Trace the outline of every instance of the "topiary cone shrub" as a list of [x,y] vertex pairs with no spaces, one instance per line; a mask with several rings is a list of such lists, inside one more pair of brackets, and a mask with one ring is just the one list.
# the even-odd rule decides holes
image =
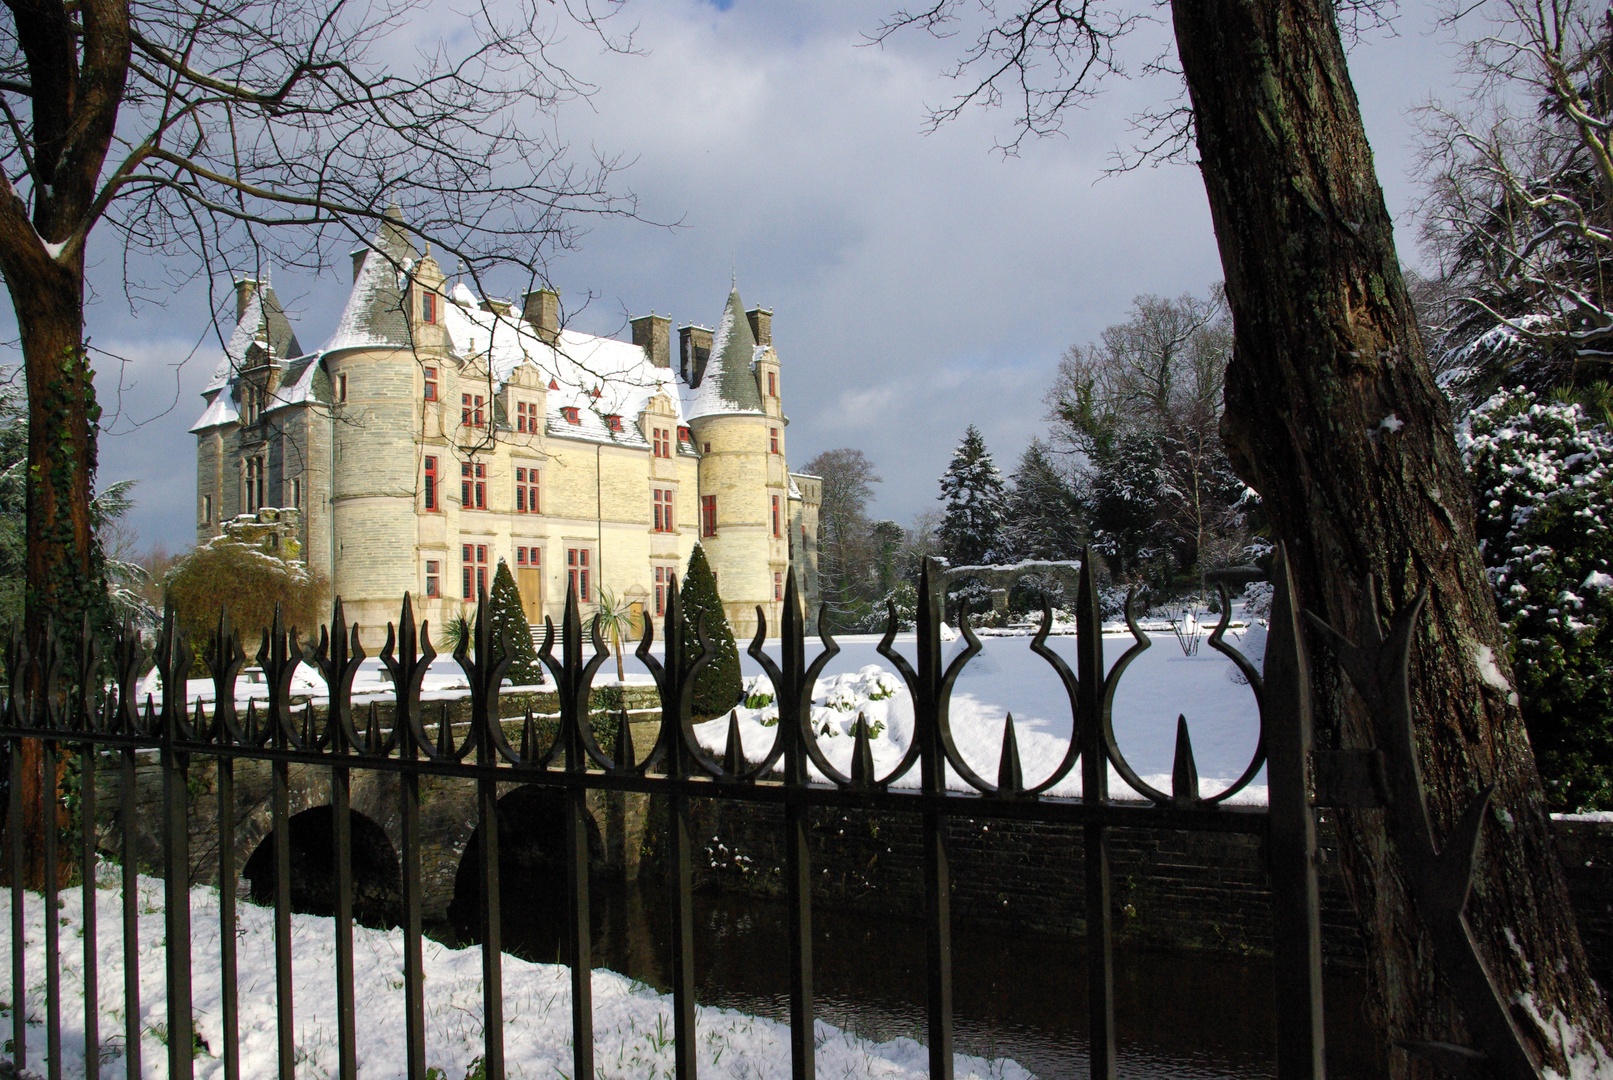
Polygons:
[[502,633],[506,647],[513,656],[506,676],[512,685],[521,686],[541,685],[544,681],[544,672],[536,651],[518,588],[506,561],[499,559],[488,601],[493,641],[497,642]]
[[724,715],[742,701],[743,689],[737,645],[722,607],[715,577],[701,547],[697,544],[693,551],[681,586],[680,599],[686,639],[691,658],[700,655],[694,629],[704,617],[703,631],[717,650],[717,655],[696,677],[692,710],[694,721],[701,721]]

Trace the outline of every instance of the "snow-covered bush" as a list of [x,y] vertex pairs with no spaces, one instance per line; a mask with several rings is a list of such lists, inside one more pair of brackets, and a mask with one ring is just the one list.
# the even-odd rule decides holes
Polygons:
[[1498,392],[1469,415],[1458,438],[1473,485],[1476,528],[1502,620],[1509,632],[1515,687],[1553,810],[1613,809],[1613,632],[1608,629],[1613,602],[1613,432],[1591,421],[1579,405],[1547,402],[1522,389]]
[[891,699],[902,687],[896,676],[876,665],[867,665],[858,671],[839,674],[820,682],[821,694],[816,702],[838,711],[850,711],[860,708],[865,702]]

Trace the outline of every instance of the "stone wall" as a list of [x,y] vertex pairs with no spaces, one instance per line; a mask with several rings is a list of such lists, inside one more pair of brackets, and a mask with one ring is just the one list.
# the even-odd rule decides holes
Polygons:
[[[1117,941],[1137,944],[1257,953],[1269,951],[1271,899],[1259,836],[1118,829],[1111,831],[1112,890]],[[1070,825],[954,818],[949,828],[954,917],[962,926],[1074,936],[1084,934],[1084,863],[1080,830]],[[923,911],[920,817],[818,808],[812,811],[810,840],[815,900],[827,908],[844,907],[882,913]],[[703,856],[697,862],[702,886],[783,895],[783,809],[773,806],[697,799],[691,828]],[[1556,831],[1581,930],[1599,978],[1613,986],[1613,824],[1558,821]],[[1329,963],[1355,966],[1363,961],[1363,943],[1338,870],[1334,830],[1324,816],[1319,825],[1321,906],[1324,956]]]

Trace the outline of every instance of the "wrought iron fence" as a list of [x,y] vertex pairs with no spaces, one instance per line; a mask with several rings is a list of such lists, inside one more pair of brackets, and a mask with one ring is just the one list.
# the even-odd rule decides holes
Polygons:
[[[705,798],[784,806],[792,1076],[814,1077],[814,993],[809,808],[850,807],[921,815],[930,1076],[953,1076],[949,817],[1073,823],[1083,835],[1091,1077],[1116,1075],[1109,840],[1113,828],[1235,832],[1264,837],[1272,890],[1277,1075],[1283,1080],[1322,1077],[1321,968],[1306,662],[1286,568],[1279,561],[1263,675],[1224,640],[1230,605],[1209,641],[1245,673],[1259,706],[1260,739],[1248,766],[1231,788],[1202,796],[1186,725],[1180,724],[1170,791],[1146,783],[1117,745],[1111,712],[1119,681],[1149,640],[1127,613],[1135,644],[1106,670],[1097,589],[1085,562],[1078,578],[1076,671],[1049,646],[1050,611],[1030,644],[1062,681],[1073,719],[1070,747],[1051,776],[1026,784],[1010,717],[995,782],[979,775],[957,750],[948,714],[953,685],[981,646],[963,618],[964,647],[943,664],[941,574],[932,562],[921,575],[914,663],[894,650],[895,616],[878,649],[906,682],[915,709],[915,740],[891,772],[877,774],[866,721],[858,718],[849,772],[828,761],[809,722],[814,683],[839,649],[828,632],[810,663],[793,568],[786,591],[779,661],[764,652],[765,620],[748,652],[773,681],[780,715],[767,755],[751,761],[733,721],[720,757],[696,740],[691,713],[694,678],[715,653],[698,627],[686,638],[675,587],[663,626],[663,658],[653,657],[649,622],[635,654],[651,674],[664,705],[654,747],[639,761],[624,712],[608,749],[595,740],[588,717],[591,683],[608,654],[596,622],[588,656],[575,594],[569,598],[559,634],[550,622],[540,656],[559,690],[559,733],[544,746],[529,712],[517,747],[499,719],[500,684],[509,662],[489,626],[484,595],[471,636],[453,654],[471,684],[469,733],[458,739],[445,716],[433,735],[421,707],[422,680],[436,653],[408,598],[379,658],[392,679],[396,717],[389,730],[355,723],[351,684],[366,654],[337,601],[331,626],[306,648],[277,622],[256,653],[269,689],[266,710],[237,711],[234,686],[248,658],[224,615],[203,653],[216,691],[212,714],[187,707],[186,681],[196,658],[169,611],[155,649],[162,699],[140,701],[136,686],[148,659],[127,630],[104,657],[86,632],[67,650],[51,633],[37,656],[16,636],[6,658],[11,680],[0,737],[11,750],[10,823],[23,819],[22,746],[36,742],[50,784],[64,755],[77,755],[84,827],[73,842],[84,889],[84,995],[97,1003],[95,774],[107,754],[119,761],[123,821],[134,820],[136,755],[156,750],[162,775],[168,1070],[175,1079],[193,1076],[188,769],[195,758],[214,760],[219,835],[235,834],[234,763],[267,760],[271,772],[275,993],[280,1077],[294,1073],[289,796],[293,764],[329,769],[335,869],[334,943],[340,1076],[357,1076],[350,781],[354,769],[391,772],[398,786],[408,1076],[426,1078],[422,948],[420,781],[426,775],[474,780],[481,841],[477,846],[486,1076],[505,1075],[497,805],[501,783],[555,789],[564,801],[573,1077],[594,1076],[587,796],[590,791],[650,793],[666,799],[675,1073],[692,1080],[696,1066],[691,801]],[[235,926],[237,877],[233,844],[217,845],[224,1044],[218,1053],[228,1080],[241,1075]],[[126,1073],[141,1075],[136,857],[124,827],[121,851]],[[45,918],[45,1064],[53,1080],[61,1073],[60,928]],[[13,826],[6,855],[12,892],[11,981],[16,997],[26,988],[23,911],[24,829]],[[298,663],[318,669],[330,694],[324,721],[293,707],[290,681]],[[56,828],[43,829],[44,904],[56,909],[63,852]],[[85,1008],[86,1076],[100,1075],[98,1009]],[[27,1009],[13,1004],[12,1056],[19,1067],[30,1059]],[[1228,803],[1266,767],[1267,807]],[[1047,792],[1080,769],[1082,798],[1051,797]],[[1129,789],[1118,798],[1108,790],[1111,765]],[[893,785],[917,769],[917,787]],[[950,789],[948,772],[968,789]]]

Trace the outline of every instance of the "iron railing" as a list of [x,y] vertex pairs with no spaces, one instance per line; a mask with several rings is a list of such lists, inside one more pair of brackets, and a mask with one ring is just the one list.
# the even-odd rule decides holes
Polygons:
[[[596,621],[588,656],[575,595],[569,596],[560,633],[550,622],[540,656],[559,690],[559,735],[541,741],[529,712],[517,747],[499,719],[500,684],[508,663],[480,605],[472,634],[453,654],[470,681],[470,733],[458,741],[446,715],[433,736],[421,708],[421,682],[436,653],[406,598],[380,658],[392,678],[396,717],[389,730],[355,723],[351,684],[365,653],[336,602],[333,622],[306,651],[277,621],[256,654],[269,688],[265,711],[235,709],[235,683],[248,658],[225,616],[203,652],[216,690],[212,714],[187,708],[186,679],[196,659],[169,611],[155,646],[162,700],[139,702],[136,683],[149,660],[128,630],[105,657],[86,633],[70,653],[50,634],[39,656],[14,637],[6,663],[11,680],[0,737],[11,751],[10,822],[22,821],[22,746],[37,741],[49,783],[64,755],[77,754],[81,796],[78,862],[86,895],[83,960],[86,1001],[97,1002],[95,773],[107,753],[119,760],[123,821],[134,820],[136,755],[157,750],[163,779],[168,1070],[175,1079],[193,1076],[188,771],[194,758],[214,760],[219,836],[235,835],[234,763],[267,760],[271,773],[276,1005],[280,1077],[294,1074],[289,802],[292,765],[329,769],[335,864],[334,919],[340,1076],[357,1075],[353,966],[351,776],[354,769],[395,773],[398,787],[408,1075],[425,1080],[419,784],[425,776],[462,778],[476,783],[486,1076],[505,1076],[497,819],[499,784],[554,788],[565,801],[573,1077],[593,1077],[587,793],[645,792],[667,800],[675,1072],[692,1080],[696,1067],[691,801],[704,798],[784,806],[792,1076],[814,1077],[814,991],[808,811],[813,807],[859,808],[921,815],[926,929],[928,1053],[932,1078],[953,1076],[949,817],[1071,823],[1083,832],[1091,1077],[1116,1075],[1109,840],[1113,828],[1235,832],[1264,837],[1272,890],[1277,1075],[1283,1080],[1323,1076],[1321,969],[1306,663],[1287,570],[1279,559],[1264,676],[1222,639],[1230,606],[1209,641],[1245,673],[1260,708],[1259,744],[1240,778],[1224,792],[1202,796],[1186,724],[1180,720],[1170,791],[1145,783],[1117,745],[1111,714],[1118,682],[1149,640],[1127,613],[1135,643],[1106,670],[1096,587],[1085,562],[1078,578],[1076,671],[1048,646],[1050,612],[1029,647],[1049,663],[1068,694],[1074,737],[1053,774],[1027,785],[1009,717],[996,781],[980,776],[957,750],[948,713],[952,687],[981,646],[963,619],[964,648],[943,665],[941,568],[927,564],[920,580],[915,663],[894,651],[895,615],[879,649],[905,681],[914,705],[917,738],[894,770],[877,775],[866,720],[858,718],[849,772],[839,771],[823,754],[809,719],[814,682],[839,650],[828,632],[810,664],[793,569],[787,586],[779,661],[763,652],[764,622],[748,652],[772,679],[780,714],[774,743],[760,761],[749,760],[733,721],[720,757],[699,745],[690,718],[694,676],[715,654],[698,629],[686,639],[675,587],[664,622],[662,659],[652,656],[649,624],[636,653],[658,687],[663,708],[654,748],[638,761],[625,712],[609,749],[595,741],[588,718],[591,681],[608,654]],[[127,1074],[141,1074],[136,859],[131,828],[123,828],[121,853]],[[61,1062],[61,944],[55,919],[45,918],[45,1067],[56,1080]],[[235,933],[221,932],[223,1074],[240,1076]],[[7,854],[12,893],[11,983],[18,999],[27,985],[23,944],[24,829],[13,827]],[[326,716],[293,710],[290,683],[298,663],[316,667],[330,692]],[[234,928],[237,882],[233,844],[218,843],[219,918]],[[56,908],[62,853],[55,828],[43,834],[45,910]],[[13,1004],[12,1056],[19,1067],[30,1059],[27,1009]],[[85,1009],[86,1075],[100,1075],[97,1008]],[[1266,767],[1268,807],[1229,804]],[[1079,767],[1083,797],[1062,799],[1046,793]],[[1130,790],[1119,798],[1108,791],[1110,765]],[[970,790],[948,790],[948,770]],[[918,786],[893,786],[917,769]]]

